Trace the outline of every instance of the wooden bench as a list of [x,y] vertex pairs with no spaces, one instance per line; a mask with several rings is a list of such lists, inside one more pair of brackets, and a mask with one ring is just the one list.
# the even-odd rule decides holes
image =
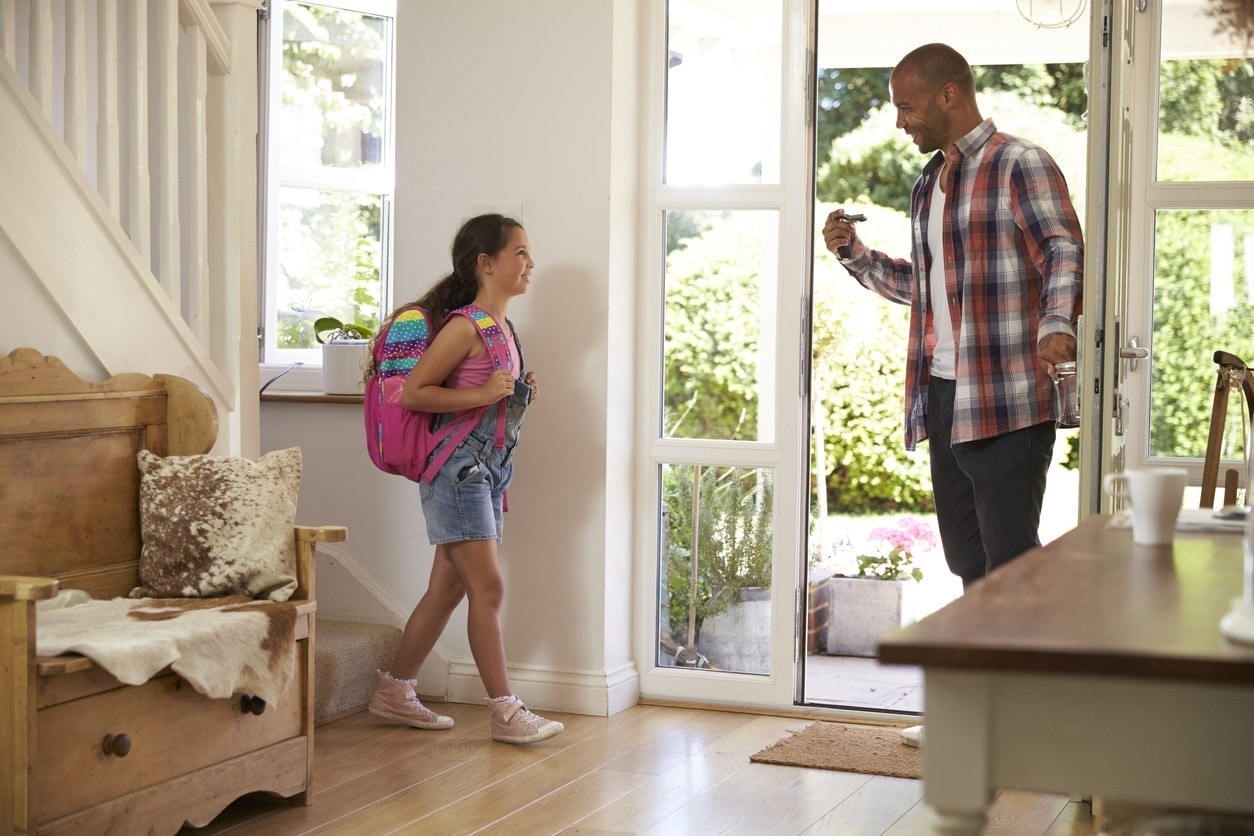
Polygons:
[[314,544],[344,540],[347,532],[341,527],[296,527],[296,673],[275,707],[247,695],[209,700],[168,668],[141,685],[125,685],[84,655],[36,657],[37,601],[54,597],[60,589],[82,589],[98,600],[125,596],[139,584],[140,526],[138,451],[142,448],[162,456],[205,454],[217,438],[217,415],[206,393],[181,377],[123,374],[98,383],[80,379],[57,359],[23,347],[0,359],[0,741],[0,833],[175,833],[185,824],[204,826],[240,795],[262,791],[311,803],[313,790]]

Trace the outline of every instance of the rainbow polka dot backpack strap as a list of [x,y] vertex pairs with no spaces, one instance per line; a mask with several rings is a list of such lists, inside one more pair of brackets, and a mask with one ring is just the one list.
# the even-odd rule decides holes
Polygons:
[[[492,315],[481,307],[472,304],[452,311],[449,316],[460,315],[465,316],[475,323],[479,330],[495,368],[513,370],[513,361],[505,331]],[[517,335],[511,324],[506,322],[514,338],[520,360],[522,356],[521,347],[517,340]]]
[[432,336],[427,313],[420,307],[415,306],[403,310],[394,318],[383,337],[379,347],[380,354],[378,364],[380,376],[386,381],[399,379],[402,384],[428,346]]

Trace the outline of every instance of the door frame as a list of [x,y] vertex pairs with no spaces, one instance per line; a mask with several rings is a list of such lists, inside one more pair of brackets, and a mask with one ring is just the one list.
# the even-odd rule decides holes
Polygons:
[[[805,531],[808,514],[808,418],[805,386],[809,345],[806,325],[811,248],[783,246],[784,241],[810,241],[813,236],[812,107],[813,3],[809,0],[782,0],[780,85],[780,183],[725,186],[679,186],[663,182],[667,60],[647,61],[645,128],[642,135],[645,183],[641,200],[642,264],[647,265],[638,290],[642,343],[636,412],[638,449],[636,535],[640,544],[636,576],[634,647],[642,698],[769,708],[793,708],[796,691],[798,632],[804,642],[804,614],[796,615],[805,580]],[[778,281],[773,322],[775,363],[768,391],[774,400],[774,439],[766,442],[714,441],[661,437],[666,212],[672,210],[773,210],[779,215]],[[662,500],[659,473],[663,463],[766,468],[774,472],[774,525],[768,674],[762,675],[658,665],[658,603]],[[668,45],[667,2],[650,0],[642,47],[649,56],[667,56]]]

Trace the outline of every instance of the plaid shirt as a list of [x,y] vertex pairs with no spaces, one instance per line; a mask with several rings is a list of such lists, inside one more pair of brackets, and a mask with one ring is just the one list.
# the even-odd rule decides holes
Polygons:
[[1074,323],[1082,308],[1083,236],[1062,174],[1049,154],[1032,143],[997,131],[991,118],[931,159],[916,182],[911,197],[912,258],[895,259],[855,241],[849,258],[839,261],[862,284],[894,302],[911,305],[906,375],[905,443],[910,450],[927,437],[925,418],[931,349],[935,344],[928,279],[932,256],[926,243],[933,187],[946,155],[950,161],[943,220],[946,289],[956,345],[956,389],[951,444],[987,438],[1052,420],[1052,380],[1039,365],[1036,346],[1040,339],[1055,332],[1075,336]]

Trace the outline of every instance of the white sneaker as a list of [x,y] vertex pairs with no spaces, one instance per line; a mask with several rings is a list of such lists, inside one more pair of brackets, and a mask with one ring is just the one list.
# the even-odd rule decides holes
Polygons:
[[902,744],[916,748],[921,748],[923,744],[924,730],[924,725],[918,725],[902,729],[901,736]]

